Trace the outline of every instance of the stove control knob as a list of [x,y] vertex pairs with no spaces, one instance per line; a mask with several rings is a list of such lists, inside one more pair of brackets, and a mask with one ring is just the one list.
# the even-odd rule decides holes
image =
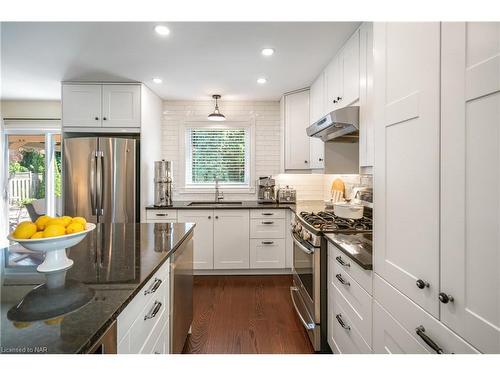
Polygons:
[[306,231],[303,231],[302,234],[302,238],[306,241],[310,240],[312,237],[310,233]]
[[300,233],[302,229],[302,226],[298,223],[297,223],[294,228],[294,230],[296,233]]

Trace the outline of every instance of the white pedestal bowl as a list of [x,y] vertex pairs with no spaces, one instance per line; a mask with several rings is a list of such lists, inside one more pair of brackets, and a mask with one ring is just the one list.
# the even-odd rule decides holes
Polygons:
[[58,271],[66,269],[73,265],[73,260],[69,259],[66,254],[66,248],[74,246],[83,240],[88,233],[96,228],[96,225],[92,223],[87,223],[84,231],[67,235],[55,237],[35,239],[19,239],[13,238],[10,234],[7,238],[11,241],[17,242],[25,248],[31,251],[45,253],[45,261],[36,268],[38,272],[46,273]]

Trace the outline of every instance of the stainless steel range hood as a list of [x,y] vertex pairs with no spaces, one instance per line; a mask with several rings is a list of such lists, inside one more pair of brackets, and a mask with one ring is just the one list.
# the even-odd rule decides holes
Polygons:
[[308,136],[320,138],[325,142],[333,141],[336,142],[357,142],[359,126],[359,106],[349,106],[331,112],[306,129]]

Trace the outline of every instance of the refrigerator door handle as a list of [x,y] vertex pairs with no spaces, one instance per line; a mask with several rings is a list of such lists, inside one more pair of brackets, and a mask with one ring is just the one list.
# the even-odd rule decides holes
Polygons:
[[97,155],[97,151],[93,151],[91,154],[90,159],[90,168],[89,179],[90,193],[91,209],[92,215],[97,215],[97,210],[96,205],[97,201],[96,192],[96,167]]
[[103,159],[104,155],[103,151],[97,151],[96,155],[98,160],[96,171],[97,169],[96,175],[97,187],[96,192],[97,190],[97,214],[99,215],[103,215],[103,191],[104,177],[104,173],[103,169],[104,163]]

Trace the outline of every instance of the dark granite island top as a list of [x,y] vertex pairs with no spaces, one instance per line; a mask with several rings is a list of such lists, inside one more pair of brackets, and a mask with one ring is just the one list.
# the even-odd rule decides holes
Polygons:
[[99,224],[80,244],[68,249],[68,256],[75,263],[66,273],[64,289],[68,290],[74,284],[78,284],[91,291],[92,297],[88,303],[78,309],[61,314],[61,309],[53,319],[38,320],[29,323],[11,321],[7,316],[10,309],[15,306],[36,286],[45,283],[45,276],[36,271],[36,267],[42,260],[39,255],[29,252],[17,244],[0,250],[1,272],[0,353],[86,353],[133,298],[167,259],[192,235],[194,224],[184,223],[168,224]]
[[364,233],[333,233],[325,234],[325,238],[332,243],[346,255],[365,270],[373,270],[372,240],[372,232],[366,232]]

